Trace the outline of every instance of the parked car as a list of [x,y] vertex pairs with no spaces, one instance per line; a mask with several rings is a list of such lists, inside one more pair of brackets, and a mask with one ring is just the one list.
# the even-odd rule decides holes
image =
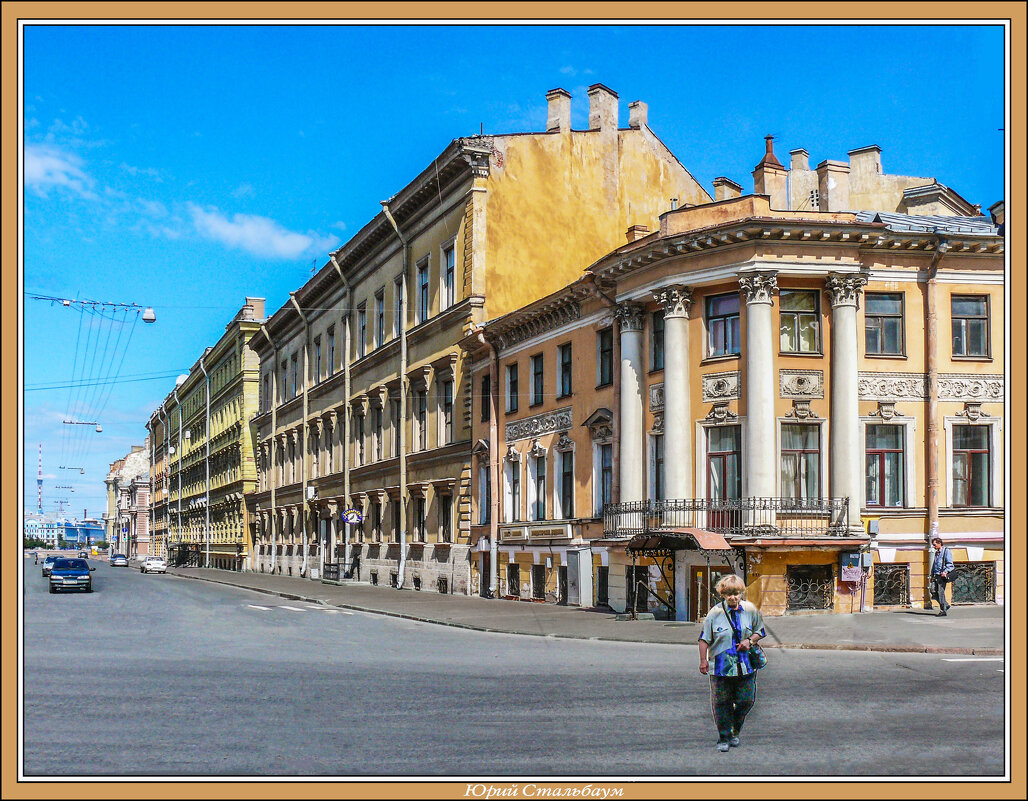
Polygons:
[[111,555],[109,562],[110,566],[128,566],[128,560],[125,554],[116,553]]
[[77,553],[78,558],[84,559],[88,559],[89,555],[88,551],[82,550],[81,550]]
[[54,563],[60,557],[51,554],[46,556],[42,565],[41,571],[41,575],[45,577],[49,576]]
[[88,593],[92,592],[91,572],[96,568],[90,568],[88,564],[84,559],[74,558],[59,558],[53,563],[49,578],[49,592],[52,594],[70,589],[83,590]]
[[140,567],[141,573],[166,573],[167,569],[167,564],[164,558],[159,556],[146,556]]

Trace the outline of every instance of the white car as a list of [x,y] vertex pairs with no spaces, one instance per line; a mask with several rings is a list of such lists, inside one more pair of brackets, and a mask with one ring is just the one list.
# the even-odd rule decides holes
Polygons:
[[163,557],[155,556],[147,556],[143,561],[140,567],[140,571],[144,573],[166,573],[167,569],[167,565],[166,561]]

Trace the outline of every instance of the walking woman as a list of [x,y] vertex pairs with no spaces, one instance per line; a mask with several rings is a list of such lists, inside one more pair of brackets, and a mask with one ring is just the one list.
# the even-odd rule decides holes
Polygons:
[[727,575],[718,582],[715,589],[724,601],[711,608],[705,619],[699,639],[699,672],[710,677],[712,714],[719,734],[717,750],[724,753],[740,744],[740,733],[744,722],[756,699],[756,672],[763,664],[753,647],[766,634],[760,613],[752,603],[741,600],[746,587],[743,580],[735,575]]

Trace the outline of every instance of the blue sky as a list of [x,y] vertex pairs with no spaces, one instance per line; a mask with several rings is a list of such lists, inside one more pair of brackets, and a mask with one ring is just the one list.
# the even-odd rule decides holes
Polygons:
[[[764,134],[775,134],[778,158],[787,164],[789,149],[807,148],[812,164],[878,143],[886,172],[934,177],[985,208],[1004,196],[1003,30],[995,26],[439,26],[120,26],[27,26],[24,30],[24,289],[27,294],[139,304],[156,309],[156,324],[106,321],[71,307],[26,298],[24,308],[25,510],[35,510],[38,443],[43,442],[44,508],[65,497],[74,515],[103,513],[107,465],[144,440],[146,420],[175,382],[219,336],[246,296],[264,297],[272,314],[328,257],[457,136],[545,129],[547,90],[561,86],[572,93],[573,127],[587,127],[587,86],[601,82],[618,92],[623,126],[632,100],[649,104],[649,124],[707,190],[723,174],[752,192],[751,170],[763,155]],[[60,422],[95,415],[105,431]]]

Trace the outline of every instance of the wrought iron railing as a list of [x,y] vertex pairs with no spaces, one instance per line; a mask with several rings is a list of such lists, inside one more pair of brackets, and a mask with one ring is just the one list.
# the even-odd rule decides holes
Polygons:
[[325,562],[323,566],[323,570],[322,581],[339,581],[340,575],[340,563],[335,563]]
[[727,538],[736,537],[767,536],[791,537],[844,536],[848,534],[848,498],[781,498],[747,497],[727,500],[695,499],[676,499],[610,504],[604,506],[604,535],[610,537],[628,537],[640,534],[656,534],[678,528],[698,528],[720,533]]

